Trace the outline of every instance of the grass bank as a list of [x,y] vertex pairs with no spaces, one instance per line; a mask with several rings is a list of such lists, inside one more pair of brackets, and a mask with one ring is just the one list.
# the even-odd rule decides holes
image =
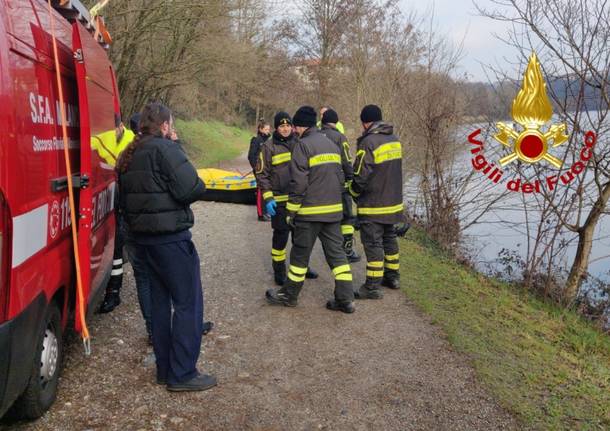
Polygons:
[[599,332],[573,312],[567,311],[541,301],[508,284],[489,279],[454,262],[446,256],[422,233],[416,230],[409,232],[407,239],[401,241],[401,260],[402,286],[409,298],[443,328],[451,344],[469,357],[481,381],[506,409],[514,413],[527,428],[557,430],[610,430],[610,337]]
[[181,139],[184,143],[184,147],[192,162],[196,168],[213,167],[217,166],[219,162],[232,159],[237,157],[248,149],[250,139],[252,135],[250,131],[235,127],[226,125],[220,122],[214,121],[186,121],[178,119],[176,122],[176,128]]

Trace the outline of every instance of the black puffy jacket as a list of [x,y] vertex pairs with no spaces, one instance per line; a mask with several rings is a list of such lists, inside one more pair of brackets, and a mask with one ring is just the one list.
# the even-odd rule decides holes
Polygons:
[[120,210],[128,224],[131,233],[138,235],[156,235],[176,233],[192,228],[194,221],[194,216],[189,204],[201,199],[205,191],[205,186],[179,143],[159,137],[145,136],[133,154],[132,160],[126,172],[119,174],[119,194]]

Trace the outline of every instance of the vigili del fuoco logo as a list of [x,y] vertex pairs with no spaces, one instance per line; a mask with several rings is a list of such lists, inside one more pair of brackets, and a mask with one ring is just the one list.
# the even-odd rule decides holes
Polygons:
[[[546,86],[537,56],[532,52],[524,75],[522,86],[512,105],[512,119],[520,126],[516,129],[510,124],[500,122],[496,124],[497,132],[493,138],[510,152],[497,161],[498,165],[487,160],[484,154],[484,143],[476,138],[482,130],[476,130],[468,136],[468,142],[473,145],[471,149],[473,168],[495,184],[504,183],[505,173],[503,169],[518,160],[526,164],[547,163],[558,169],[562,168],[564,162],[557,156],[558,148],[569,139],[565,124],[548,124],[553,116],[552,106],[546,92]],[[537,179],[532,182],[525,182],[521,177],[514,177],[506,182],[506,187],[509,191],[526,193],[540,193],[544,187],[551,192],[557,185],[567,185],[583,172],[587,163],[592,158],[597,135],[592,131],[587,131],[584,137],[584,142],[577,161],[560,174],[548,176],[544,179]]]

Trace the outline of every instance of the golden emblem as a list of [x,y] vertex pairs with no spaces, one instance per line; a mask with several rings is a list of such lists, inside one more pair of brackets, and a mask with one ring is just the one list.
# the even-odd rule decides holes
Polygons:
[[[514,130],[512,126],[501,122],[497,123],[498,134],[493,135],[495,139],[503,145],[513,149],[512,153],[500,159],[499,163],[503,166],[518,159],[528,163],[535,163],[544,159],[559,169],[562,165],[562,161],[548,153],[548,142],[553,141],[552,148],[556,147],[566,142],[569,138],[565,134],[566,124],[552,124],[545,133],[541,130],[542,126],[551,120],[553,114],[551,103],[546,93],[546,86],[536,54],[532,52],[522,83],[522,87],[513,102],[512,109],[512,119],[524,128],[521,132]],[[514,141],[514,146],[510,141]]]

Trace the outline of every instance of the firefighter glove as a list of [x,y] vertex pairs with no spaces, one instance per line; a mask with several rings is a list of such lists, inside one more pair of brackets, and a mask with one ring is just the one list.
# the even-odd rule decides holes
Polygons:
[[272,217],[276,215],[276,211],[277,205],[276,201],[274,199],[270,199],[266,204],[266,211],[268,215]]

